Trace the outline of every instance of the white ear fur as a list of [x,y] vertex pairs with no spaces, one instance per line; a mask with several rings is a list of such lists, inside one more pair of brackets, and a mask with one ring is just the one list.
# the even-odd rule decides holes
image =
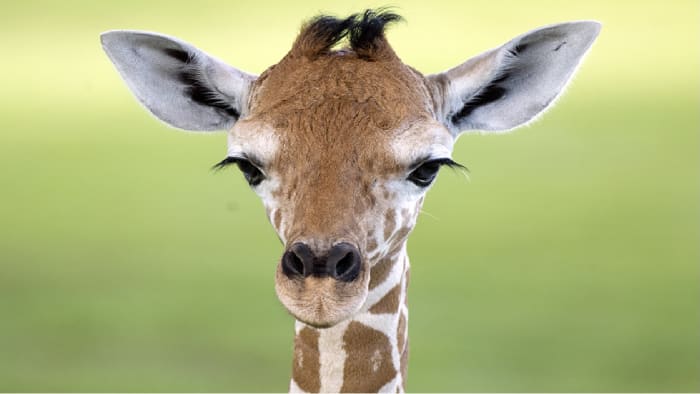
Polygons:
[[189,130],[222,130],[231,128],[238,118],[246,112],[249,89],[256,77],[229,66],[189,44],[178,39],[155,33],[136,31],[121,31],[104,32],[101,36],[102,46],[120,74],[137,99],[156,117],[174,127]]
[[428,82],[432,91],[437,115],[455,136],[467,130],[506,131],[529,122],[546,109],[564,88],[600,31],[601,25],[593,21],[581,21],[553,25],[534,30],[517,37],[501,47],[483,53],[448,71],[428,76]]

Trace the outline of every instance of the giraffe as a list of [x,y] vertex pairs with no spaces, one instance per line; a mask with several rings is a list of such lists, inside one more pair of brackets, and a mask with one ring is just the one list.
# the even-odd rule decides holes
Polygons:
[[401,18],[388,10],[370,10],[341,19],[322,15],[306,21],[287,55],[258,76],[236,69],[177,38],[151,32],[118,30],[101,34],[103,48],[134,95],[156,117],[174,128],[197,131],[227,130],[227,156],[214,167],[238,166],[253,191],[261,197],[267,216],[285,248],[275,270],[275,289],[279,299],[295,320],[294,355],[289,389],[293,392],[402,392],[406,389],[409,261],[406,248],[408,236],[414,226],[427,192],[442,166],[461,167],[450,156],[457,137],[467,131],[504,132],[528,123],[548,108],[566,85],[600,31],[600,24],[589,20],[549,25],[526,33],[442,73],[425,75],[402,62],[385,38],[385,27]]

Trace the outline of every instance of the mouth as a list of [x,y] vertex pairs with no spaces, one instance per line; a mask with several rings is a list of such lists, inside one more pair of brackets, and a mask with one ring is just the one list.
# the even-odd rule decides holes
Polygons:
[[275,281],[275,288],[278,298],[289,313],[299,321],[316,328],[328,328],[350,318],[358,312],[366,300],[368,292],[369,271],[363,267],[359,271],[357,279],[350,282],[341,281],[327,276],[289,277],[283,273],[281,268],[278,264]]

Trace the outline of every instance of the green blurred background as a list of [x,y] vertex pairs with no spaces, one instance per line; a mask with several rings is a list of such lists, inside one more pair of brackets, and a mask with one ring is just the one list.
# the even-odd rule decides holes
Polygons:
[[[408,247],[412,260],[409,391],[700,391],[699,152],[698,1],[473,1],[392,1],[407,21],[391,29],[388,37],[403,60],[426,73],[438,72],[539,25],[578,19],[595,19],[604,23],[603,31],[567,93],[549,113],[533,125],[503,136],[471,135],[461,137],[454,156],[471,169],[470,180],[446,170],[432,191]],[[0,85],[0,391],[285,391],[291,369],[293,322],[274,297],[273,273],[281,248],[258,200],[235,170],[214,174],[208,169],[225,155],[225,135],[176,132],[155,121],[136,103],[99,46],[99,32],[122,28],[152,30],[178,36],[248,72],[259,73],[285,55],[302,20],[322,11],[343,15],[387,3],[362,1],[257,1],[65,1],[5,2],[0,17],[0,46],[3,50]]]

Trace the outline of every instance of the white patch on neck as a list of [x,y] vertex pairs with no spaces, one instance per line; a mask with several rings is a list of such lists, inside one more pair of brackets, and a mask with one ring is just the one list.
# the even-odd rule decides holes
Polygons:
[[308,327],[305,324],[297,320],[295,320],[295,335],[299,335],[299,333],[304,327]]
[[294,380],[295,379],[291,379],[290,383],[289,392],[292,393],[306,393],[305,391],[300,388]]
[[330,328],[321,330],[318,341],[320,365],[320,392],[339,392],[343,385],[344,371],[344,366],[347,355],[343,347],[344,342],[343,338],[350,321],[344,321]]
[[392,380],[380,388],[378,392],[383,393],[396,393],[398,388],[402,389],[397,392],[403,393],[404,391],[402,387],[400,387],[400,385],[402,381],[401,373],[399,372]]

